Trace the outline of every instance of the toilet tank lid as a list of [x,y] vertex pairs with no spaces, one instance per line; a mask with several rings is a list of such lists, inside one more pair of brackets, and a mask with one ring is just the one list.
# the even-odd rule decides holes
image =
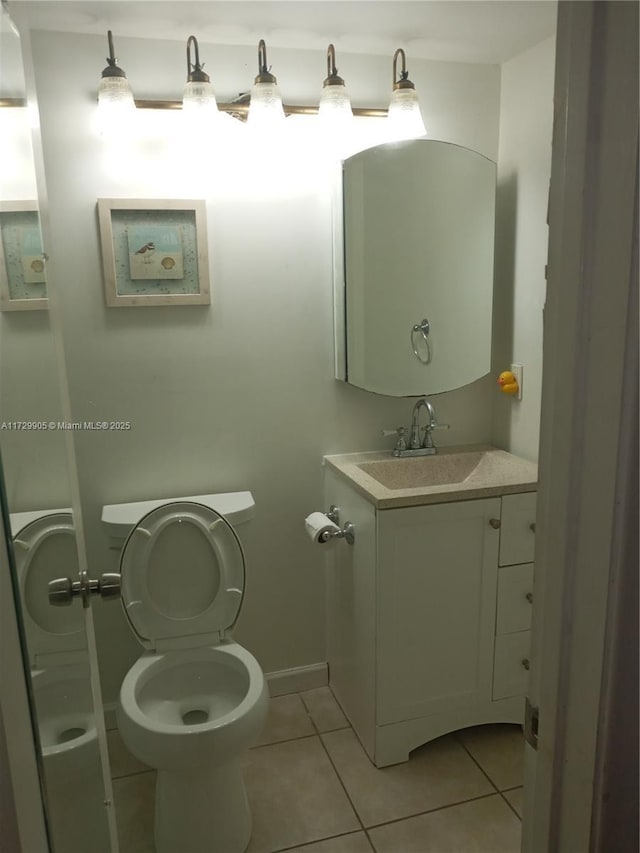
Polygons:
[[255,515],[255,504],[252,493],[248,491],[167,498],[103,506],[101,519],[104,525],[110,535],[117,538],[124,539],[128,536],[131,530],[146,514],[163,505],[179,501],[190,501],[202,504],[214,510],[224,517],[230,524],[237,525],[250,520]]

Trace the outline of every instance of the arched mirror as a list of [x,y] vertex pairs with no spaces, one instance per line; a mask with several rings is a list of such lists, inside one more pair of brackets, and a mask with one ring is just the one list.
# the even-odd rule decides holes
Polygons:
[[411,396],[449,391],[479,379],[490,370],[496,165],[470,149],[437,141],[422,139],[399,143],[387,143],[356,154],[343,162],[343,231],[336,244],[343,256],[335,266],[345,277],[336,289],[338,372],[338,377],[363,389],[391,396]]

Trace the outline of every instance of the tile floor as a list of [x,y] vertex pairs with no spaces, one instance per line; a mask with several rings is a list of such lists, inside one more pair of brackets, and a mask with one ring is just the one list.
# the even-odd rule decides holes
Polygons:
[[[520,850],[523,748],[525,744],[519,727],[508,725],[481,726],[443,737],[414,751],[408,763],[378,770],[370,762],[328,687],[271,698],[269,719],[260,741],[248,754],[244,762],[246,784],[253,815],[253,831],[248,853],[503,853],[516,853]],[[121,853],[154,853],[152,833],[155,774],[128,753],[115,730],[108,733]],[[191,853],[187,848],[176,853]]]

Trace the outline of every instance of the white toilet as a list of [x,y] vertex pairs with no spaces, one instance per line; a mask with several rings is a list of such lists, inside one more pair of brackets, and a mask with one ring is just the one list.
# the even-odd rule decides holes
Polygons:
[[225,496],[217,495],[205,504],[186,499],[154,507],[138,521],[125,543],[121,559],[122,603],[126,615],[145,652],[127,673],[121,688],[117,714],[119,731],[127,747],[142,762],[157,769],[155,818],[155,844],[158,853],[243,853],[251,835],[251,817],[239,763],[244,751],[256,741],[265,721],[268,700],[264,676],[254,656],[232,640],[231,633],[242,604],[245,579],[245,563],[242,548],[233,528],[225,519]]
[[45,781],[49,823],[56,853],[85,853],[89,849],[100,853],[110,851],[97,732],[95,722],[83,612],[81,606],[52,607],[48,599],[48,582],[57,576],[77,574],[78,564],[73,519],[69,510],[12,514],[11,522],[24,625],[30,663]]

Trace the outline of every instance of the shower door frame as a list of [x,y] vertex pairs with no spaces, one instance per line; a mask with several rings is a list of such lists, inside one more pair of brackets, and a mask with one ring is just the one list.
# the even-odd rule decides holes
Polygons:
[[31,704],[24,663],[24,653],[15,604],[14,580],[11,571],[5,519],[3,518],[0,552],[0,670],[2,676],[2,688],[0,692],[0,713],[5,739],[8,762],[8,767],[3,769],[9,778],[2,780],[2,784],[11,787],[13,797],[12,810],[22,851],[49,851],[49,845],[35,733],[33,728],[35,712]]

